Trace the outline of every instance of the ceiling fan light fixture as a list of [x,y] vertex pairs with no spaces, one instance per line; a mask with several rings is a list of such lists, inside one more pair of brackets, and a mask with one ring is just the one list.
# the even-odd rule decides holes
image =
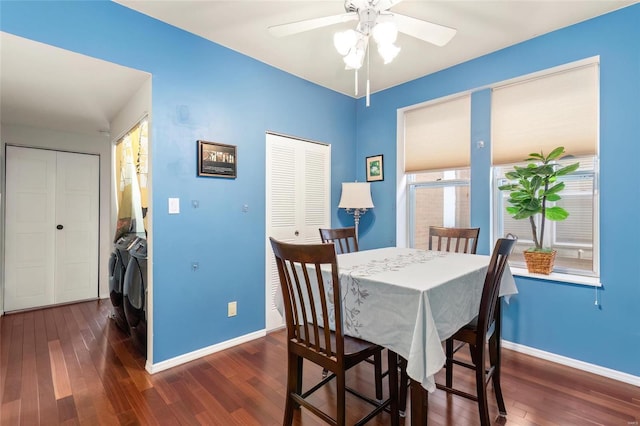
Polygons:
[[343,59],[347,69],[352,69],[357,70],[361,68],[363,64],[365,55],[365,50],[362,46],[353,47]]
[[373,27],[372,34],[374,39],[378,45],[383,44],[385,45],[392,44],[396,41],[398,32],[397,28],[394,22],[387,21],[385,22],[381,22]]
[[401,48],[397,46],[392,43],[386,44],[378,44],[378,52],[383,59],[385,64],[392,62],[398,54],[400,52]]
[[344,31],[335,33],[334,36],[334,45],[337,51],[343,56],[347,55],[352,48],[357,44],[358,38],[358,34],[352,29]]

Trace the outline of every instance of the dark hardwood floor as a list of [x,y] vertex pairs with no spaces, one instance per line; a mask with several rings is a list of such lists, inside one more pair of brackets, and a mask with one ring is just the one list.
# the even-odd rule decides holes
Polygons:
[[[0,320],[0,422],[1,426],[49,424],[82,425],[281,425],[284,405],[285,371],[285,342],[283,330],[267,336],[154,375],[145,373],[143,359],[131,342],[108,317],[111,309],[110,301],[89,302],[3,316]],[[504,349],[503,386],[508,412],[507,418],[497,420],[496,424],[519,425],[637,425],[640,418],[640,388],[513,352]],[[479,425],[476,403],[435,391],[429,398],[429,423],[433,425]],[[371,365],[363,364],[350,372],[350,385],[368,391],[373,389]],[[356,420],[367,406],[348,395],[349,418]],[[296,415],[295,424],[308,426],[323,424],[315,417],[304,410]],[[320,390],[318,397],[328,410],[332,405],[330,395]],[[318,378],[321,373],[318,369],[305,366],[305,377]],[[382,414],[368,424],[388,425],[388,414]],[[459,382],[473,387],[473,377],[464,374]],[[497,419],[497,409],[494,398],[490,398],[492,418]],[[403,422],[409,424],[409,416]]]

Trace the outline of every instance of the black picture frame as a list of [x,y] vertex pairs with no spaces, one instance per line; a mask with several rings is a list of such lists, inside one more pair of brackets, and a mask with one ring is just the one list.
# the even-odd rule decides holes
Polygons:
[[198,176],[210,177],[237,178],[237,147],[233,145],[224,144],[213,142],[198,140],[198,171]]
[[384,181],[383,166],[383,154],[378,155],[366,157],[366,182]]

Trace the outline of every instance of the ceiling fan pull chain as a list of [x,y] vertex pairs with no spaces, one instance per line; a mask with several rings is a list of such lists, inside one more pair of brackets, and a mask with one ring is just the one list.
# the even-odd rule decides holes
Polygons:
[[368,43],[367,46],[367,52],[366,50],[367,58],[367,72],[366,91],[366,107],[370,107],[370,54],[370,48]]

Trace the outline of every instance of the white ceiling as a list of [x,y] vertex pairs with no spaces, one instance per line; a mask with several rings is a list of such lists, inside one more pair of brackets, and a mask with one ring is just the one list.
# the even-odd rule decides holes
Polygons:
[[147,73],[100,60],[6,33],[0,31],[0,118],[3,124],[8,124],[93,134],[109,131],[110,122],[151,75]]
[[[115,115],[149,76],[149,74],[5,33],[0,32],[0,118],[3,124],[16,124],[57,130],[93,133],[106,130]],[[341,58],[332,46],[333,33],[338,29],[351,27],[354,23],[336,25],[284,38],[274,38],[266,29],[272,25],[343,13],[343,2],[339,0],[312,1],[302,0],[277,1],[255,0],[222,1],[218,0],[198,1],[172,0],[140,1],[116,0],[122,4],[328,88],[354,96],[354,77],[352,71],[345,71]],[[556,29],[638,2],[638,0],[469,0],[404,0],[391,10],[407,15],[456,28],[459,32],[447,46],[439,48],[402,34],[397,42],[403,50],[391,64],[383,65],[375,52],[371,59],[371,84],[373,92],[388,88]],[[364,83],[361,77],[360,97],[364,92]]]
[[[320,85],[354,97],[354,72],[345,70],[343,61],[333,46],[333,35],[336,31],[355,27],[356,22],[343,23],[278,39],[268,32],[269,26],[344,13],[344,0],[311,1],[307,0],[271,1],[261,0],[209,1],[166,0],[160,1],[114,0],[121,4],[205,38]],[[446,47],[438,47],[400,33],[397,44],[403,49],[392,63],[384,65],[377,52],[372,51],[370,67],[371,91],[376,92],[449,67],[537,36],[611,11],[638,2],[634,0],[404,0],[392,8],[391,11],[455,28],[459,31]],[[364,94],[365,79],[361,74],[359,96]]]

